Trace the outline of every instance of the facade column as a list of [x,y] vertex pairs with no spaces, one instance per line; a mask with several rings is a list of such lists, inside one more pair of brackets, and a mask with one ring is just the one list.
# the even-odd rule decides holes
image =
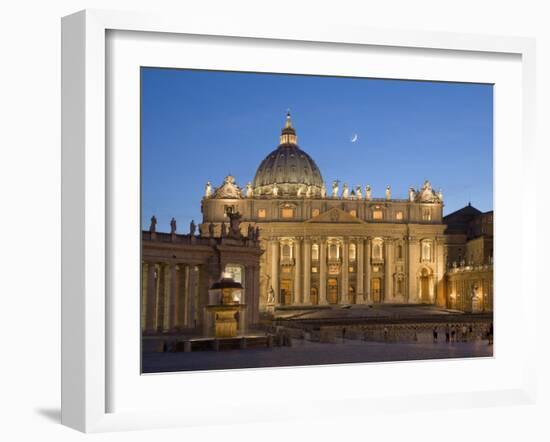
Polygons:
[[349,239],[345,237],[343,244],[342,274],[342,280],[340,298],[340,304],[349,304]]
[[301,268],[302,268],[301,241],[301,238],[295,238],[294,243],[294,286],[293,303],[294,305],[301,304],[302,293],[301,292],[302,272]]
[[319,258],[320,263],[319,282],[319,305],[327,305],[326,289],[327,261],[327,252],[326,248],[327,246],[326,239],[321,239],[319,242],[320,255]]
[[310,293],[311,295],[311,243],[310,239],[305,238],[304,241],[304,266],[303,273],[304,277],[303,282],[303,304],[311,304]]
[[392,258],[391,253],[391,239],[385,237],[384,244],[384,280],[385,278],[384,287],[384,302],[390,301],[393,297],[392,286],[391,263]]
[[419,287],[417,274],[419,265],[419,241],[409,236],[407,243],[408,277],[407,279],[408,283],[408,302],[417,303],[419,302],[419,297],[418,293]]
[[365,260],[365,302],[372,302],[371,293],[371,251],[372,247],[371,242],[371,238],[367,237],[366,241],[365,252],[366,257]]
[[360,304],[364,303],[365,298],[364,281],[364,242],[363,238],[358,238],[356,248],[357,277],[356,298],[356,303]]
[[272,267],[271,276],[272,274],[271,282],[271,286],[273,289],[275,297],[275,303],[278,304],[280,303],[279,277],[279,266],[280,268],[279,259],[280,248],[279,241],[275,239],[271,241],[271,249],[272,257],[271,255],[272,263],[271,261]]

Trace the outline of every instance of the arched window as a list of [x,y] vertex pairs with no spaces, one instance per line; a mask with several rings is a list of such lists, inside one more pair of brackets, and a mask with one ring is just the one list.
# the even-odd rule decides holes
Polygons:
[[330,244],[329,247],[329,259],[338,259],[339,257],[339,248],[337,244]]
[[376,242],[373,244],[372,251],[372,255],[373,259],[382,259],[382,246],[381,242]]
[[349,257],[350,261],[355,261],[356,259],[356,245],[353,243],[352,242],[349,246]]
[[311,255],[311,259],[315,261],[318,260],[319,260],[319,248],[318,244],[313,244],[312,246]]

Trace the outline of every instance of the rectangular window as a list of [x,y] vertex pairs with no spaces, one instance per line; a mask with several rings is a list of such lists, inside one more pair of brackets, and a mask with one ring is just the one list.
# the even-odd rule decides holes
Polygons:
[[382,210],[374,210],[373,213],[373,219],[376,220],[382,220],[383,218],[383,214]]
[[266,218],[266,209],[258,209],[258,210],[257,214],[258,218]]
[[316,208],[312,210],[312,217],[315,217],[319,215],[320,214],[320,210]]
[[404,216],[403,218],[403,213],[402,211],[398,211],[397,213],[396,211],[396,220],[403,220]]
[[423,221],[431,221],[431,209],[429,208],[424,208],[422,213],[422,217]]
[[312,267],[311,270],[312,273],[316,273],[318,272],[318,268],[316,267]]
[[293,218],[294,216],[294,209],[292,208],[283,208],[281,212],[282,219],[283,218]]
[[350,212],[350,216],[351,214],[353,217],[357,217],[357,211],[353,209],[354,210],[350,210],[349,214]]

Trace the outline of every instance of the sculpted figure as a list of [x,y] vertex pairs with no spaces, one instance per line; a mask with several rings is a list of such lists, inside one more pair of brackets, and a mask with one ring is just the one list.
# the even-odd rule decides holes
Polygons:
[[246,186],[246,197],[249,198],[253,197],[253,188],[251,182],[248,182]]
[[156,228],[157,220],[155,216],[154,215],[151,217],[151,221],[149,231],[152,233],[156,232]]
[[170,224],[171,228],[171,234],[175,234],[176,232],[176,221],[174,217],[171,220]]
[[247,228],[247,237],[249,240],[253,240],[254,238],[254,229],[252,225],[250,223]]
[[195,222],[194,224],[194,220],[193,219],[190,223],[190,235],[193,236],[195,235],[196,227]]
[[312,194],[312,186],[310,185],[307,186],[306,194],[306,198],[311,198]]
[[416,193],[413,187],[409,187],[409,201],[414,201]]
[[212,182],[208,181],[205,187],[205,196],[206,198],[210,198],[212,194],[212,188],[211,183]]
[[269,291],[268,289],[267,300],[267,304],[273,304],[275,301],[275,293],[272,287],[270,287]]
[[214,237],[214,225],[211,221],[211,223],[209,223],[208,228],[209,233],[209,237],[212,238]]
[[355,192],[357,199],[362,199],[362,191],[361,186],[356,186]]
[[388,185],[386,188],[385,192],[385,196],[386,200],[390,200],[391,198],[391,187]]
[[260,236],[260,228],[257,226],[255,230],[255,240],[259,240]]
[[370,185],[366,185],[365,190],[365,198],[366,200],[370,200],[371,198],[371,187]]
[[443,195],[441,189],[439,189],[437,193],[437,197],[441,203],[443,200]]
[[343,199],[347,199],[349,196],[349,189],[347,184],[345,183],[343,184],[342,197]]
[[231,213],[229,214],[230,220],[230,229],[229,234],[231,238],[235,238],[237,239],[242,237],[240,228],[241,216],[238,212],[234,212],[236,213]]
[[338,197],[338,193],[339,189],[338,180],[334,180],[332,183],[332,196],[333,198],[337,198]]
[[301,197],[303,189],[303,188],[304,187],[300,186],[297,191],[297,197]]
[[276,197],[278,196],[278,188],[277,183],[274,183],[273,188],[273,196]]
[[225,222],[222,222],[221,227],[221,237],[224,238],[227,236],[227,230]]
[[323,182],[321,189],[321,198],[326,198],[326,188],[324,183]]

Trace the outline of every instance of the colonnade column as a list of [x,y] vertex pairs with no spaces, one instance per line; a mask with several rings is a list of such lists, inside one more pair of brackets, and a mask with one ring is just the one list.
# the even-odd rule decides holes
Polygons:
[[156,320],[155,327],[157,331],[163,329],[164,319],[164,306],[165,300],[164,296],[165,292],[165,263],[159,263],[158,265],[156,291],[155,301],[156,303]]
[[187,323],[189,327],[194,328],[196,324],[196,317],[195,313],[196,307],[197,275],[198,277],[197,272],[194,265],[190,265],[189,269],[188,284],[188,291],[187,289],[188,297],[187,302],[189,307],[188,310],[188,314]]
[[176,323],[177,318],[178,302],[177,290],[178,286],[176,263],[170,263],[169,268],[169,272],[170,284],[169,288],[168,309],[168,330],[174,330]]
[[340,299],[340,303],[345,304],[349,303],[349,239],[345,238],[343,244],[343,249],[342,272],[342,279]]
[[296,238],[294,242],[294,263],[295,261],[294,270],[294,285],[293,304],[301,304],[301,285],[302,280],[301,269],[302,264],[301,247],[301,238]]
[[360,237],[357,242],[356,258],[357,262],[357,276],[356,299],[356,303],[360,304],[364,302],[365,297],[364,284],[364,240]]
[[408,237],[407,247],[408,259],[408,269],[409,267],[408,276],[408,302],[418,302],[419,298],[418,293],[417,274],[419,259],[419,241],[411,237]]
[[279,276],[279,257],[280,249],[279,240],[275,239],[271,241],[271,258],[272,262],[271,279],[271,286],[273,289],[275,297],[275,302],[276,304],[280,303]]
[[371,280],[370,282],[371,276],[371,239],[369,236],[366,240],[365,254],[366,256],[365,261],[366,259],[365,266],[365,301],[370,302],[371,300]]
[[155,313],[156,301],[155,297],[156,293],[155,288],[156,283],[155,276],[155,264],[150,261],[147,265],[147,279],[146,296],[145,329],[146,331],[150,332],[155,330]]
[[387,238],[384,241],[385,250],[384,251],[384,280],[385,278],[384,287],[384,302],[388,302],[392,297],[393,293],[392,292],[392,286],[391,263],[391,239]]
[[310,296],[311,290],[311,241],[308,239],[304,239],[304,268],[303,273],[304,277],[303,284],[303,304],[310,304],[311,302]]
[[321,239],[319,242],[320,254],[319,258],[320,263],[319,282],[319,305],[327,305],[326,290],[326,285],[327,263],[326,239]]

